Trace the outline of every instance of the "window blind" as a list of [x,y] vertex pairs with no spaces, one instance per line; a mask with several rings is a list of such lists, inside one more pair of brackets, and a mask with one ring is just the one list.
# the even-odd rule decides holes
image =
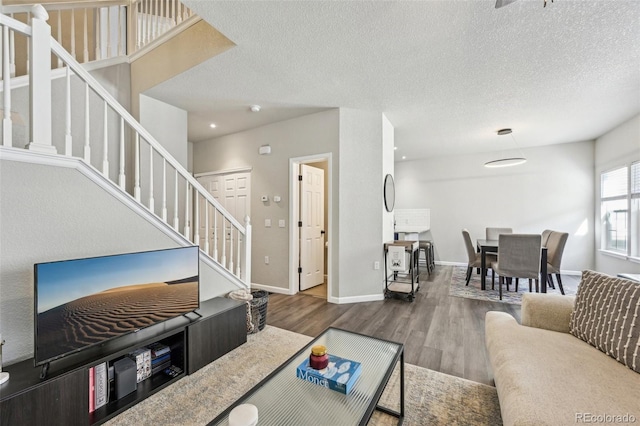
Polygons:
[[605,198],[622,196],[626,196],[628,191],[627,168],[626,166],[621,168],[602,173],[601,178],[601,198]]
[[631,164],[631,193],[636,195],[640,195],[640,162],[636,162]]

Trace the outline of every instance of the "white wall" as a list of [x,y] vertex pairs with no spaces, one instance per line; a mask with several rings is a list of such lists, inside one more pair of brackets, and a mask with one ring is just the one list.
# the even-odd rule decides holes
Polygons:
[[621,272],[634,273],[640,273],[640,263],[634,262],[602,253],[599,250],[601,246],[600,207],[599,199],[600,195],[600,176],[602,172],[610,169],[627,165],[640,160],[640,113],[597,139],[595,145],[595,174],[594,179],[595,187],[594,196],[596,200],[595,207],[595,219],[596,223],[595,240],[596,253],[595,258],[595,270],[614,275]]
[[[206,141],[194,143],[193,154],[193,173],[201,173],[251,167],[251,211],[250,215],[253,226],[252,231],[252,281],[257,284],[288,289],[289,239],[289,158],[326,153],[333,153],[333,166],[335,175],[338,167],[338,135],[339,117],[338,110],[334,109],[273,124]],[[334,176],[333,185],[333,197],[334,213],[333,222],[337,224],[338,179]],[[265,219],[269,219],[276,224],[283,218],[286,222],[286,228],[275,226],[267,229],[264,225]],[[271,201],[276,194],[282,198],[280,203],[269,202],[264,204],[260,199],[261,195],[269,195]],[[271,146],[271,155],[259,155],[258,151],[259,147],[267,144]],[[326,237],[337,242],[337,226],[334,226],[332,235]],[[270,257],[270,265],[265,265],[263,260],[266,255]],[[333,280],[337,280],[337,269],[335,267]],[[337,260],[337,250],[333,250],[333,257]]]
[[546,228],[570,233],[564,253],[562,263],[562,271],[577,271],[594,267],[594,182],[593,178],[594,162],[594,141],[588,141],[527,149],[523,150],[528,162],[515,168],[487,169],[482,165],[491,158],[492,153],[450,157],[443,157],[412,161],[401,161],[396,163],[397,208],[431,208],[431,231],[429,237],[434,240],[436,261],[467,263],[467,258],[460,230],[467,227],[473,239],[484,238],[486,226],[512,227],[515,232],[530,233],[540,233]]
[[[189,170],[189,145],[187,141],[187,112],[181,109],[144,95],[140,95],[140,123],[185,169]],[[140,172],[141,200],[146,206],[150,205],[149,199],[150,187],[150,163],[149,156],[150,148],[147,143],[140,141]],[[154,204],[154,211],[158,216],[162,216],[163,178],[162,174],[163,162],[158,152],[154,152],[153,162],[154,172],[153,188]],[[166,175],[166,205],[170,224],[175,213],[175,171],[167,162]],[[179,230],[183,233],[185,225],[185,200],[186,182],[184,178],[178,177],[178,206]]]
[[189,161],[188,162],[187,119],[187,111],[181,109],[150,97],[144,95],[140,95],[140,122],[163,147],[184,167],[188,169]]
[[[3,349],[4,362],[8,364],[33,356],[33,327],[34,303],[33,264],[43,262],[176,247],[177,243],[149,222],[76,170],[0,160],[0,333],[7,342]],[[200,267],[201,275],[200,296],[202,300],[225,294],[237,288],[201,261]]]
[[374,262],[382,262],[383,238],[383,185],[383,122],[382,113],[340,108],[340,154],[339,177],[340,181],[339,200],[339,289],[334,289],[333,296],[352,301],[365,300],[382,296],[383,269],[374,270]]

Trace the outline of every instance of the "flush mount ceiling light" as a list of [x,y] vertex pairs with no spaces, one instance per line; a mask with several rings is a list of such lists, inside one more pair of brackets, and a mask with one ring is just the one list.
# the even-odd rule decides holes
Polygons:
[[[497,0],[495,6],[496,9],[503,7],[512,3],[516,1],[517,0]],[[548,0],[544,0],[543,3],[543,7],[546,7],[547,3]],[[551,2],[552,4],[554,0],[551,0]]]
[[251,105],[250,107],[250,111],[255,112],[259,112],[261,110],[261,106],[259,105]]
[[502,136],[507,135],[511,135],[512,140],[515,147],[515,155],[509,155],[505,154],[501,155],[499,159],[494,160],[486,162],[484,166],[488,168],[492,168],[507,167],[519,165],[524,163],[527,161],[518,147],[517,143],[510,128],[506,128],[497,131],[497,135]]
[[211,129],[212,127],[212,129],[217,127],[215,123],[211,123],[209,126]]

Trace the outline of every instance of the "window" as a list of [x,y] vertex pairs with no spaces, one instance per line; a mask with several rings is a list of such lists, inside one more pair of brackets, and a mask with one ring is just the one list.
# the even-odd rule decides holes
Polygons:
[[630,165],[604,172],[601,176],[601,193],[602,249],[628,257],[640,258],[640,162],[635,162]]

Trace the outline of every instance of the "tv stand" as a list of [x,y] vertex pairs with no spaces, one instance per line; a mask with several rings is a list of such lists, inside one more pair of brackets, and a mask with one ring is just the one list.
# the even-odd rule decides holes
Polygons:
[[50,363],[48,362],[43,365],[39,376],[40,380],[44,380],[46,378],[50,365]]
[[[81,426],[91,426],[101,424],[184,377],[192,373],[246,342],[246,302],[225,298],[216,298],[201,302],[198,318],[178,317],[121,337],[77,355],[83,358],[66,357],[56,361],[51,367],[47,363],[40,368],[34,366],[34,359],[29,359],[3,368],[10,374],[10,380],[0,385],[0,426],[35,424],[71,424]],[[134,351],[156,342],[171,347],[171,364],[183,370],[181,374],[174,377],[161,371],[137,384],[137,390],[119,399],[110,396],[107,404],[89,413],[89,369],[103,363],[110,365]]]

